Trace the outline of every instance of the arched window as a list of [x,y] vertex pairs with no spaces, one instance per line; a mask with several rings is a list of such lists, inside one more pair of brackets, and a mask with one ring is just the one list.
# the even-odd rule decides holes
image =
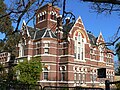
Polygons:
[[77,60],[84,60],[84,39],[81,33],[80,32],[76,32],[74,36],[74,58]]

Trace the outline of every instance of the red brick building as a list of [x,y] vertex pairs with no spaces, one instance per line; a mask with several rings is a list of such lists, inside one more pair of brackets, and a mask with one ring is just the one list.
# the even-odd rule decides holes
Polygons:
[[[22,37],[21,41],[18,46],[19,48],[19,54],[18,59],[21,60],[25,57],[29,59],[34,56],[39,56],[41,57],[41,61],[43,65],[43,70],[40,77],[40,81],[37,81],[42,85],[56,85],[77,86],[100,86],[104,85],[104,80],[108,79],[111,81],[115,80],[114,79],[114,66],[113,57],[112,53],[107,53],[112,51],[106,47],[103,43],[105,43],[105,42],[101,32],[98,37],[96,37],[91,33],[86,31],[86,30],[83,23],[81,18],[79,16],[75,22],[71,22],[69,18],[66,19],[66,23],[62,26],[61,19],[61,18],[59,14],[60,8],[51,6],[51,4],[47,4],[39,9],[36,16],[36,24],[35,28],[26,25],[24,21],[21,30]],[[100,68],[106,68],[106,78],[97,78],[98,71],[96,70]],[[56,21],[59,20],[59,22]]]

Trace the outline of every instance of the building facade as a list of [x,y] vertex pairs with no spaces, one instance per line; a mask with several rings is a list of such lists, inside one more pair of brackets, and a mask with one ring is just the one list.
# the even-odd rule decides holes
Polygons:
[[[19,55],[17,56],[18,60],[23,60],[21,59],[26,58],[30,59],[32,57],[36,56],[40,56],[42,64],[43,64],[42,73],[41,72],[39,83],[44,86],[46,85],[69,86],[91,86],[95,87],[104,85],[104,81],[107,80],[113,81],[114,79],[114,68],[113,55],[111,50],[107,48],[104,44],[105,42],[101,32],[98,37],[96,37],[91,33],[87,31],[86,30],[83,23],[81,18],[79,16],[78,19],[74,22],[73,22],[68,18],[66,18],[66,23],[62,25],[62,20],[59,13],[60,9],[57,7],[50,5],[52,4],[47,4],[39,9],[36,15],[36,24],[35,28],[26,25],[25,21],[24,20],[22,25],[21,32],[21,38],[20,42],[18,46],[18,51]],[[105,68],[106,70],[106,78],[98,78],[98,69],[100,68]]]

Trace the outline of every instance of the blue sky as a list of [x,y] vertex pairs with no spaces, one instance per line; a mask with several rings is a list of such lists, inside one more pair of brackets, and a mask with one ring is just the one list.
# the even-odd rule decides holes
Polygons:
[[[90,31],[97,37],[101,31],[103,35],[103,36],[105,40],[105,41],[109,41],[109,38],[113,36],[117,30],[120,24],[120,18],[117,13],[113,13],[110,15],[103,14],[99,14],[91,12],[92,11],[89,6],[90,6],[90,3],[86,2],[80,2],[80,0],[67,0],[66,6],[66,10],[69,11],[71,11],[76,17],[77,19],[80,16],[81,17],[85,27],[85,29]],[[1,34],[0,33],[0,38],[2,38],[5,36]],[[114,59],[117,60],[117,58]]]
[[[67,12],[68,11],[74,12],[73,13],[76,17],[77,19],[80,16],[82,19],[85,29],[90,31],[97,37],[101,31],[103,36],[103,37],[106,42],[110,42],[109,41],[116,32],[117,31],[120,24],[120,16],[119,18],[118,13],[106,14],[108,15],[104,14],[106,13],[98,14],[94,12],[91,12],[94,10],[90,9],[90,6],[91,4],[87,2],[80,2],[80,0],[74,0],[74,3],[73,0],[68,0],[66,10],[67,8]],[[116,55],[114,59],[116,62],[117,58]],[[114,49],[114,47],[110,47],[108,48]]]

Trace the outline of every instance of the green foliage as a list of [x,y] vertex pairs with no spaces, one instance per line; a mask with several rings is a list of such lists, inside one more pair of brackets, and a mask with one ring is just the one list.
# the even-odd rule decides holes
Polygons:
[[0,52],[2,52],[6,51],[12,53],[13,54],[17,53],[15,51],[16,48],[15,48],[19,41],[19,39],[20,37],[18,32],[13,33],[14,31],[12,24],[12,20],[10,18],[9,13],[7,16],[7,8],[4,2],[4,0],[0,0],[0,18],[1,16],[0,21],[0,33],[4,34],[6,36],[4,38],[0,40]]
[[120,83],[116,83],[118,84],[115,84],[117,88],[116,90],[120,90]]
[[41,62],[40,61],[40,57],[32,57],[34,58],[30,58],[32,59],[28,61],[29,60],[24,59],[24,61],[19,63],[17,66],[16,65],[14,69],[16,70],[14,71],[18,73],[18,80],[21,82],[28,84],[36,84],[37,82],[40,78],[40,73],[42,70]]
[[0,81],[7,80],[8,74],[6,72],[4,66],[3,68],[3,64],[0,64]]
[[1,18],[0,19],[0,32],[3,33],[7,34],[7,35],[11,33],[13,30],[12,23],[10,19],[10,16],[9,15],[5,16],[3,15],[7,14],[5,2],[4,4],[4,0],[0,0],[0,16],[4,16]]

